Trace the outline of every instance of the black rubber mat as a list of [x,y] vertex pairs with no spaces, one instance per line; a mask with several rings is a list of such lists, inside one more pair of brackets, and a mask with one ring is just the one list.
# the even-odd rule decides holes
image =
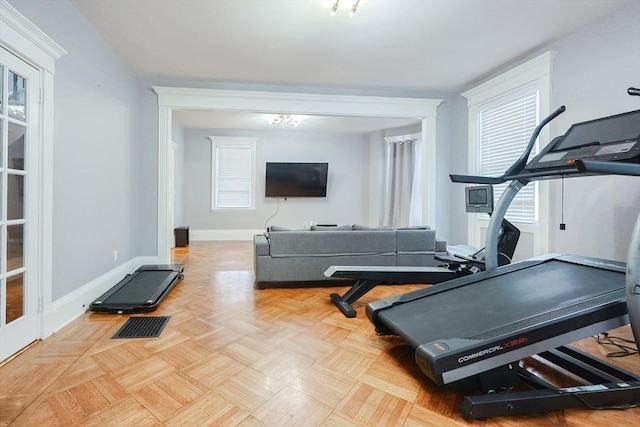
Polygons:
[[170,316],[144,316],[140,317],[130,317],[127,321],[111,339],[128,338],[150,338],[159,337],[162,331],[170,319]]

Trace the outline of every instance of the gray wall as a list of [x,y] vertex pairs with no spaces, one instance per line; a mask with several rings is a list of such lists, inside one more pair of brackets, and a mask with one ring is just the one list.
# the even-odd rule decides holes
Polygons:
[[[315,133],[292,131],[232,131],[187,129],[185,133],[184,182],[185,187],[184,206],[185,221],[193,230],[262,229],[267,225],[276,225],[294,228],[303,228],[304,222],[347,224],[357,223],[366,224],[368,220],[368,175],[366,164],[369,154],[369,144],[367,135],[335,133]],[[256,210],[244,212],[210,212],[211,190],[211,142],[208,136],[231,136],[256,137],[256,171],[257,175],[256,194]],[[327,198],[280,198],[278,208],[278,198],[264,198],[265,163],[271,161],[329,162]]]
[[[464,185],[452,183],[449,177],[450,173],[463,173],[453,167],[460,158],[467,159],[466,143],[468,139],[466,121],[466,103],[460,95],[450,94],[443,97],[443,103],[438,107],[436,129],[437,134],[436,161],[436,196],[437,204],[436,211],[437,225],[436,230],[438,239],[446,240],[448,244],[454,244],[466,242],[466,217],[463,217],[464,221],[460,222],[451,212],[464,212]],[[458,108],[462,102],[463,109]],[[465,163],[465,172],[467,168]]]
[[[467,230],[468,220],[465,210],[465,197],[464,190],[465,184],[451,182],[448,173],[464,174],[468,172],[468,157],[469,153],[468,140],[468,111],[466,98],[459,95],[448,98],[449,113],[449,123],[443,123],[442,128],[449,130],[450,142],[444,155],[448,156],[449,164],[449,170],[443,168],[444,177],[440,176],[438,191],[438,200],[442,200],[443,209],[447,209],[445,214],[448,225],[449,234],[446,239],[449,244],[468,244]],[[444,195],[449,197],[448,202]]]
[[[53,300],[57,299],[82,286],[124,262],[144,252],[151,253],[148,246],[139,242],[141,237],[149,237],[155,247],[155,223],[143,221],[140,195],[150,189],[138,186],[141,182],[138,169],[143,153],[135,145],[146,143],[139,112],[142,89],[132,72],[114,53],[92,26],[87,23],[71,3],[64,1],[45,1],[11,0],[11,4],[65,49],[69,53],[56,63],[55,86],[53,206]],[[118,260],[114,261],[113,251],[118,250]],[[150,217],[156,217],[155,206]]]
[[[565,104],[568,110],[551,124],[552,134],[562,134],[573,123],[632,110],[640,109],[640,97],[633,97],[626,94],[627,87],[640,85],[640,4],[638,2],[578,31],[552,45],[552,49],[558,52],[553,64],[552,91],[551,101],[553,108]],[[632,229],[640,209],[640,180],[636,177],[607,176],[564,180],[564,222],[568,225],[565,231],[559,231],[560,215],[562,206],[560,182],[553,182],[551,211],[552,217],[551,250],[559,252],[569,252],[625,261]]]

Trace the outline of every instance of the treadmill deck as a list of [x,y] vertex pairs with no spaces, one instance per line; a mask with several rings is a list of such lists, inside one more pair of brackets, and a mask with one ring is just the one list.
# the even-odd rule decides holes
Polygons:
[[489,273],[484,273],[404,295],[401,302],[395,297],[370,304],[366,311],[378,329],[387,329],[404,339],[416,350],[416,359],[422,370],[438,384],[446,384],[501,365],[622,325],[626,323],[625,282],[625,271],[623,263],[567,256],[550,256],[539,260],[514,264]]

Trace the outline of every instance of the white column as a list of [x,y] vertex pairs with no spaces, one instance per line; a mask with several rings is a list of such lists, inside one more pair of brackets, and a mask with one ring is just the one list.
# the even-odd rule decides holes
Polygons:
[[169,237],[170,227],[168,223],[168,202],[170,198],[169,192],[173,190],[169,188],[169,178],[168,174],[169,168],[168,162],[170,158],[171,142],[171,111],[170,107],[159,105],[159,121],[158,136],[159,140],[158,151],[158,250],[159,263],[169,263],[171,258],[170,251]]

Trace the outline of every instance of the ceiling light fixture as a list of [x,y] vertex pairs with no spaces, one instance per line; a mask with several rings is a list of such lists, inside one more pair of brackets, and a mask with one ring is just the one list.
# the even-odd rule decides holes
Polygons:
[[349,13],[349,16],[354,16],[357,11],[357,10],[359,3],[360,0],[356,0],[353,5]]
[[275,116],[270,119],[270,124],[276,127],[280,128],[297,126],[300,122],[300,118],[298,117],[286,114],[281,114],[276,116]]
[[339,4],[339,0],[335,0],[335,1],[332,6],[330,11],[330,15],[333,16],[336,14]]
[[331,6],[330,11],[330,15],[333,16],[338,12],[338,9],[343,9],[350,8],[349,12],[349,16],[354,16],[357,11],[359,6],[360,0],[352,0],[350,3],[345,0],[340,4],[340,0],[336,0],[331,3],[327,2],[324,4],[329,3]]

